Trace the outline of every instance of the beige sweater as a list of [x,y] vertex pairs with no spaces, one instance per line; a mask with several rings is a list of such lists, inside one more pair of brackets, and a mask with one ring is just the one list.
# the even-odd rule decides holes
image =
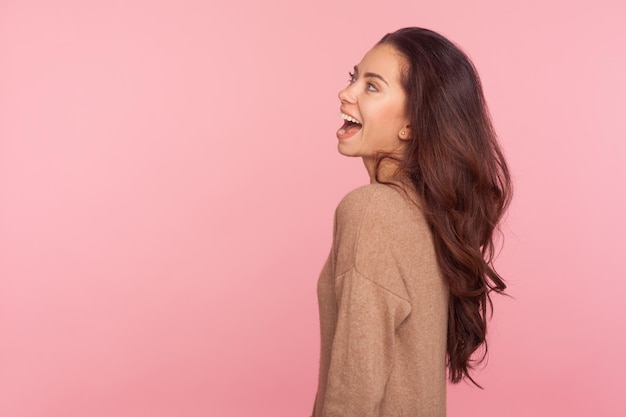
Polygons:
[[313,413],[313,417],[430,417],[445,416],[446,371],[445,366],[448,292],[440,276],[429,228],[419,208],[399,190],[389,185],[371,184],[352,191],[340,203],[336,212],[332,250],[318,280],[318,290],[321,336],[321,353],[318,389]]

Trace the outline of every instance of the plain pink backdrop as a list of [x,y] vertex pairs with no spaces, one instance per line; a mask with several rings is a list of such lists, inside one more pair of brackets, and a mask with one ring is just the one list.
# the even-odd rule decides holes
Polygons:
[[626,341],[625,285],[626,211],[626,81],[626,13],[623,1],[396,1],[375,2],[299,1],[268,2],[6,0],[0,1],[0,417],[170,417],[309,416],[315,391],[319,344],[315,287],[318,273],[330,247],[333,209],[345,193],[368,180],[360,161],[337,156],[334,133],[339,126],[337,91],[346,84],[348,71],[384,33],[412,24],[435,29],[463,46],[478,67],[497,130],[513,171],[517,194],[504,227],[505,245],[498,262],[513,297],[498,299],[492,327],[489,365],[476,374],[485,391],[463,384],[448,389],[449,416],[625,416],[626,404],[623,400]]

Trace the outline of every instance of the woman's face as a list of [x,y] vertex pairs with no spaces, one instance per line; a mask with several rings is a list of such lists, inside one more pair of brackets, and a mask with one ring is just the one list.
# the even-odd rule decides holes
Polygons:
[[363,158],[367,166],[374,162],[373,158],[377,152],[393,153],[401,150],[405,139],[409,137],[409,120],[406,113],[406,97],[401,82],[401,70],[404,60],[390,45],[383,44],[376,46],[368,52],[350,75],[349,85],[339,92],[340,105],[340,117],[346,120],[343,126],[337,131],[338,149],[341,154],[348,156],[359,156]]

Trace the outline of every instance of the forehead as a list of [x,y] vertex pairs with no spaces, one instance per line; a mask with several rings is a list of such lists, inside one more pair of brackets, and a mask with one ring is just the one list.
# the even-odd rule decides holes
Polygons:
[[369,51],[366,54],[358,65],[359,72],[374,72],[384,77],[389,80],[399,81],[402,68],[405,64],[405,58],[390,45],[386,44],[381,44],[374,47]]

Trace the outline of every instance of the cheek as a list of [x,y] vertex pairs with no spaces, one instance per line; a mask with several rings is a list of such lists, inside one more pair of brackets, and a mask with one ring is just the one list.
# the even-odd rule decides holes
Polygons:
[[395,99],[389,101],[381,110],[380,114],[382,118],[388,122],[393,122],[394,125],[397,122],[405,119],[406,110],[405,107],[404,100]]

